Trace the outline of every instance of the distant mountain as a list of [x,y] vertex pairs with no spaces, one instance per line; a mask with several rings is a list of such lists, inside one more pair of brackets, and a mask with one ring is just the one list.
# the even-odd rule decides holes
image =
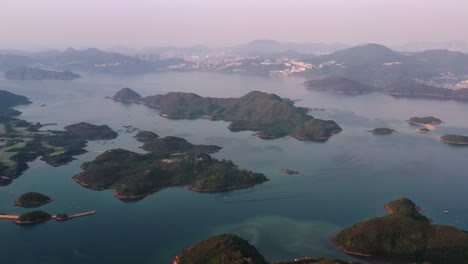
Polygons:
[[74,73],[69,71],[60,72],[58,71],[53,71],[36,68],[22,67],[5,72],[5,79],[30,80],[41,80],[45,79],[64,80],[71,80],[75,79],[80,78],[80,75]]
[[78,50],[70,48],[63,52],[54,56],[50,57],[45,60],[41,61],[43,64],[55,66],[53,67],[66,70],[70,70],[90,72],[94,72],[113,73],[124,74],[145,73],[163,71],[167,70],[171,67],[180,67],[182,68],[189,63],[181,59],[173,59],[153,61],[148,61],[118,53],[112,52],[106,52],[95,48],[91,48],[84,50]]
[[35,59],[23,55],[9,54],[0,54],[0,70],[8,70],[14,68],[25,66],[36,61]]
[[411,42],[406,44],[400,45],[393,45],[392,47],[396,50],[404,52],[418,52],[427,50],[448,49],[446,50],[457,51],[467,53],[468,51],[468,43],[463,41],[456,41],[434,42],[423,42]]
[[321,79],[315,80],[311,80],[304,83],[307,88],[311,90],[327,91],[327,92],[347,94],[360,94],[373,92],[379,90],[376,88],[368,85],[362,84],[346,78],[331,76],[333,77],[328,77]]
[[324,54],[347,48],[348,46],[344,44],[335,43],[331,44],[325,43],[295,43],[293,42],[283,43],[273,40],[267,40],[255,40],[248,43],[244,44],[234,47],[234,51],[242,52],[253,55],[271,54],[280,53],[291,51],[304,54]]

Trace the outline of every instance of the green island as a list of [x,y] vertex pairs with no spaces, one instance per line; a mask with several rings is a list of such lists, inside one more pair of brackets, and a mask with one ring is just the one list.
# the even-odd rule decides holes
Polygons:
[[355,95],[369,93],[373,92],[378,91],[378,88],[363,84],[343,77],[335,76],[331,76],[322,79],[312,80],[307,81],[303,84],[310,90],[324,91],[326,92],[342,94],[351,95]]
[[193,145],[183,139],[172,137],[166,137],[161,139],[156,139],[152,142],[146,142],[143,148],[151,151],[150,153],[140,154],[121,149],[109,150],[98,156],[95,160],[81,164],[82,172],[72,177],[75,181],[85,187],[95,190],[114,189],[116,198],[123,200],[140,200],[149,194],[168,187],[189,186],[190,190],[198,192],[220,192],[242,188],[247,188],[267,181],[266,176],[262,174],[240,169],[230,161],[214,159],[208,154],[221,149],[217,146]]
[[453,134],[449,134],[445,135],[444,134],[441,138],[440,136],[440,141],[441,141],[448,144],[461,145],[468,145],[468,136],[465,136]]
[[370,132],[374,134],[383,135],[398,133],[396,130],[388,128],[376,128],[374,129],[367,132]]
[[[258,250],[246,240],[234,235],[228,234],[223,234],[221,235],[214,236],[188,247],[181,252],[173,259],[172,264],[269,264]],[[275,262],[273,263],[280,264],[347,264],[352,263],[339,260],[319,258],[304,257],[288,261]]]
[[159,109],[161,116],[169,118],[180,119],[186,119],[205,118],[213,120],[224,120],[232,123],[227,127],[232,131],[257,131],[256,135],[261,138],[266,139],[273,139],[289,135],[297,139],[302,140],[324,141],[342,130],[334,121],[317,119],[307,114],[309,110],[308,108],[294,106],[294,102],[289,99],[283,99],[276,95],[257,91],[251,92],[239,98],[220,98],[202,97],[196,94],[192,93],[171,92],[164,95],[149,96],[141,98],[140,95],[128,88],[124,88],[111,98],[116,101],[140,103],[153,108]]
[[[85,153],[85,148],[87,140],[112,139],[118,135],[107,126],[98,126],[86,123],[81,123],[72,125],[65,127],[65,131],[39,130],[43,125],[37,123],[33,124],[23,120],[4,115],[0,115],[0,186],[4,186],[10,184],[12,180],[20,176],[28,167],[27,163],[34,160],[39,157],[48,164],[54,166],[61,166],[73,160],[73,156]],[[7,93],[8,96],[17,100],[13,102],[6,100],[0,99],[0,108],[7,108],[19,104],[23,104],[29,102],[25,97],[19,97],[11,95]]]
[[415,204],[410,200],[406,198],[402,198],[384,205],[390,215],[375,218],[356,224],[338,233],[332,240],[335,246],[346,253],[357,256],[366,257],[390,261],[395,261],[414,262],[421,263],[425,262],[434,263],[468,263],[468,232],[450,226],[442,225],[434,225],[428,218],[421,214]]
[[419,125],[429,125],[427,124],[434,125],[441,124],[443,121],[435,117],[431,116],[426,116],[428,117],[413,117],[408,120],[409,125],[410,124]]
[[140,131],[133,137],[140,142],[144,142],[151,141],[158,138],[160,136],[155,133],[150,131]]
[[15,221],[16,224],[23,225],[29,225],[41,223],[45,222],[51,219],[52,215],[49,214],[43,211],[37,210],[36,211],[28,212],[20,214],[16,220]]
[[41,80],[45,79],[60,80],[71,80],[75,79],[80,78],[80,75],[74,73],[69,71],[54,71],[37,68],[23,67],[19,67],[21,68],[16,68],[4,73],[6,79],[25,80]]
[[18,206],[26,208],[37,207],[41,206],[50,202],[52,202],[52,199],[48,196],[40,193],[34,192],[27,192],[29,193],[25,193],[18,197],[15,201],[15,205]]

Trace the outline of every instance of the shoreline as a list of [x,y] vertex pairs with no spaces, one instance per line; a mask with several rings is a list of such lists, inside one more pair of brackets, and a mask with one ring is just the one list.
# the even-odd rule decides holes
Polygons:
[[363,253],[355,252],[348,250],[341,245],[336,241],[336,236],[333,236],[330,240],[330,241],[334,247],[338,249],[347,254],[354,256],[362,257],[366,257],[367,258],[372,257],[372,255]]
[[14,205],[15,206],[26,208],[32,208],[39,207],[43,205],[47,204],[53,201],[54,200],[50,199],[44,202],[38,202],[29,204],[25,204],[21,203],[18,199],[16,199]]

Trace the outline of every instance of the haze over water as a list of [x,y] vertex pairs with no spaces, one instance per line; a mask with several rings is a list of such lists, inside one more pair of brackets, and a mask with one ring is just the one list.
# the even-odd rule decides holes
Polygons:
[[[17,226],[7,221],[0,221],[0,231],[5,239],[0,240],[3,261],[13,263],[168,263],[182,248],[211,235],[227,232],[237,234],[249,240],[271,261],[306,256],[351,258],[331,246],[329,239],[334,233],[359,221],[384,214],[383,204],[404,195],[422,207],[423,213],[436,222],[468,230],[468,209],[466,188],[468,181],[466,176],[468,149],[444,144],[436,139],[447,133],[468,134],[468,124],[462,114],[468,112],[468,103],[420,99],[399,99],[380,94],[345,96],[308,91],[302,86],[303,79],[281,79],[209,73],[192,72],[187,73],[168,73],[130,76],[88,75],[73,81],[20,81],[0,80],[0,89],[31,97],[33,104],[16,108],[23,112],[20,118],[33,122],[58,122],[58,126],[43,129],[59,129],[69,124],[83,121],[98,124],[106,124],[118,131],[125,124],[156,132],[161,136],[181,136],[193,143],[218,145],[224,148],[214,157],[229,159],[241,167],[264,173],[271,180],[253,188],[218,194],[203,194],[191,192],[185,188],[169,188],[153,194],[138,202],[124,203],[114,198],[112,191],[94,191],[81,187],[70,178],[79,171],[80,164],[95,158],[96,154],[88,153],[66,166],[54,168],[39,160],[30,163],[30,169],[10,185],[0,189],[0,212],[18,213],[26,210],[10,205],[19,194],[29,191],[37,191],[51,196],[55,201],[40,209],[53,213],[59,212],[72,213],[96,209],[96,215],[63,223],[52,222],[30,227]],[[157,111],[141,105],[126,105],[103,98],[112,95],[123,87],[129,87],[143,95],[152,95],[171,91],[194,92],[203,96],[222,97],[239,97],[255,89],[294,99],[301,99],[297,105],[326,109],[310,113],[315,117],[335,120],[344,130],[324,143],[302,142],[289,137],[272,140],[262,140],[247,132],[229,132],[227,122],[203,120],[170,120],[160,117]],[[142,152],[132,134],[120,134],[117,139],[105,142],[90,142],[87,150],[104,150],[118,147]],[[404,121],[411,117],[433,115],[446,122],[427,135],[417,133]],[[376,127],[390,127],[400,132],[394,135],[380,136],[365,132]],[[296,170],[301,174],[287,175],[280,172],[281,167]]]

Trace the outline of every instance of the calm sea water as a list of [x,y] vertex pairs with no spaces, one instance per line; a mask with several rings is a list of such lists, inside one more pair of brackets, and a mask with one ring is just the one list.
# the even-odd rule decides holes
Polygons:
[[[169,263],[174,255],[190,244],[218,233],[235,233],[249,240],[271,261],[306,256],[319,256],[352,259],[332,247],[328,239],[338,231],[359,221],[385,214],[384,203],[403,196],[410,198],[423,208],[423,213],[439,224],[453,225],[468,230],[468,148],[450,146],[437,141],[438,136],[448,133],[468,134],[468,103],[450,101],[399,99],[379,94],[346,96],[307,91],[301,84],[302,79],[279,79],[207,73],[166,73],[136,76],[84,75],[82,79],[71,81],[14,81],[0,80],[0,88],[30,97],[34,104],[18,107],[23,113],[22,118],[29,121],[59,124],[46,129],[59,129],[69,124],[84,121],[97,124],[107,124],[117,131],[127,124],[163,135],[181,136],[193,143],[219,145],[224,148],[214,157],[230,159],[241,167],[264,173],[271,180],[254,188],[219,194],[203,194],[191,192],[185,188],[171,188],[156,193],[138,202],[124,203],[114,198],[112,191],[94,191],[83,188],[71,179],[82,163],[94,159],[97,155],[88,152],[66,166],[54,168],[39,160],[32,162],[28,171],[9,186],[0,188],[0,212],[20,213],[28,210],[12,206],[14,199],[26,191],[37,191],[51,196],[55,201],[40,208],[53,214],[63,212],[70,214],[96,209],[97,215],[60,223],[54,221],[30,227],[17,226],[8,221],[0,221],[0,244],[2,261],[13,263]],[[227,122],[202,120],[170,120],[160,117],[157,111],[140,105],[127,105],[104,99],[124,87],[129,87],[146,96],[173,91],[194,92],[204,96],[237,97],[253,90],[267,91],[293,99],[302,99],[297,105],[327,109],[311,113],[316,117],[336,120],[344,130],[325,143],[302,142],[288,137],[274,140],[262,140],[252,136],[252,132],[229,132]],[[426,135],[419,134],[405,122],[409,117],[431,115],[444,119],[445,123]],[[105,142],[90,142],[87,150],[104,150],[118,147],[138,151],[140,144],[129,134],[121,133],[117,139]],[[364,131],[382,126],[396,129],[401,133],[385,136],[376,136]],[[281,167],[300,171],[299,175],[285,175],[280,172]]]

